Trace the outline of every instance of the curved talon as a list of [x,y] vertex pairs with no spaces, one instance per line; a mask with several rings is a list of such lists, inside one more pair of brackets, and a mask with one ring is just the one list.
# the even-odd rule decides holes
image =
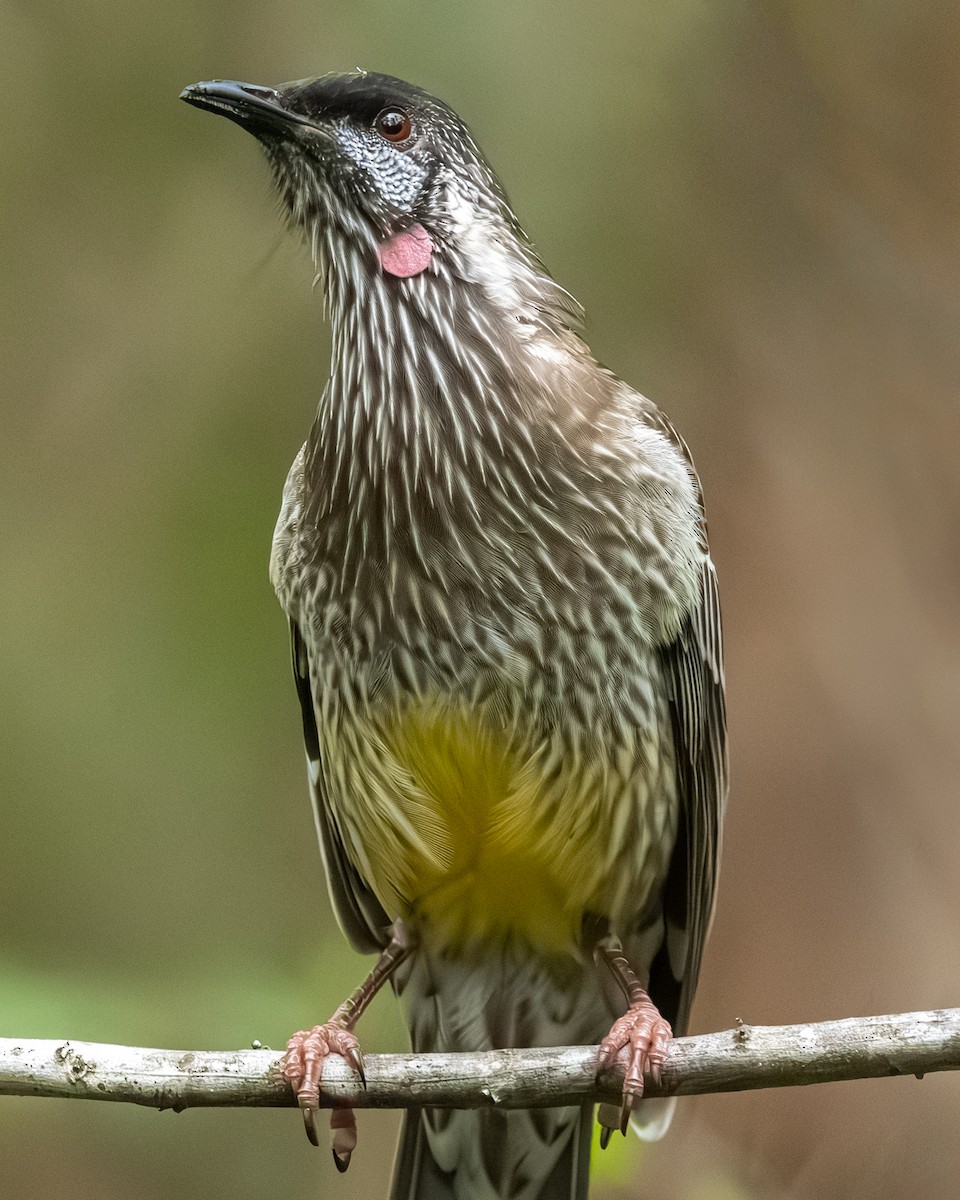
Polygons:
[[315,1117],[316,1109],[305,1104],[301,1103],[301,1109],[307,1138],[313,1146],[319,1147],[319,1140],[316,1128]]
[[367,1081],[365,1071],[365,1064],[363,1055],[358,1045],[354,1045],[346,1056],[347,1060],[349,1064],[359,1077],[364,1090],[366,1090]]
[[357,1134],[355,1114],[352,1108],[342,1107],[333,1109],[331,1113],[331,1120],[332,1150],[335,1166],[340,1173],[345,1173],[348,1169],[353,1151],[357,1143]]

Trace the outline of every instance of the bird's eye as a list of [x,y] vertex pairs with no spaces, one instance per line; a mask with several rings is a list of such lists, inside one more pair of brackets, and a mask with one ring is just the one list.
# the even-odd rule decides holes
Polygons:
[[412,129],[411,117],[401,109],[387,108],[380,112],[374,123],[374,127],[377,133],[386,140],[393,143],[400,143],[406,141],[410,136]]

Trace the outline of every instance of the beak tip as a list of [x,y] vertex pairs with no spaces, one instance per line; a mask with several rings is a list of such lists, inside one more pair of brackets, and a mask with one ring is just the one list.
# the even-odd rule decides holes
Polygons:
[[287,110],[281,105],[279,92],[273,88],[227,80],[214,80],[190,84],[180,92],[180,99],[194,106],[224,115],[254,133],[259,128],[288,126],[292,124],[305,123],[305,118]]
[[205,95],[207,85],[203,83],[194,83],[183,88],[179,95],[179,99],[191,104],[201,104]]

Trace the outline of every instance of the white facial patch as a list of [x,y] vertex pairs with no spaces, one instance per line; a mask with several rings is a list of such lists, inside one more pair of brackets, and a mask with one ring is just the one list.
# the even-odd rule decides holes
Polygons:
[[420,195],[428,175],[427,167],[411,154],[387,142],[372,130],[363,130],[348,122],[342,120],[333,127],[342,152],[360,167],[369,177],[373,188],[391,205],[397,209],[409,212]]

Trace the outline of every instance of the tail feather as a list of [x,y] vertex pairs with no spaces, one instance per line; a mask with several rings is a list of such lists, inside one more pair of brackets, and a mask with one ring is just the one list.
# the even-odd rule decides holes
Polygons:
[[520,1111],[473,1110],[450,1112],[410,1110],[403,1120],[390,1200],[586,1200],[593,1118],[593,1105],[578,1108]]
[[631,1117],[630,1126],[641,1140],[654,1143],[664,1137],[668,1130],[672,1121],[677,1103],[676,1097],[668,1098],[652,1098],[643,1100]]

